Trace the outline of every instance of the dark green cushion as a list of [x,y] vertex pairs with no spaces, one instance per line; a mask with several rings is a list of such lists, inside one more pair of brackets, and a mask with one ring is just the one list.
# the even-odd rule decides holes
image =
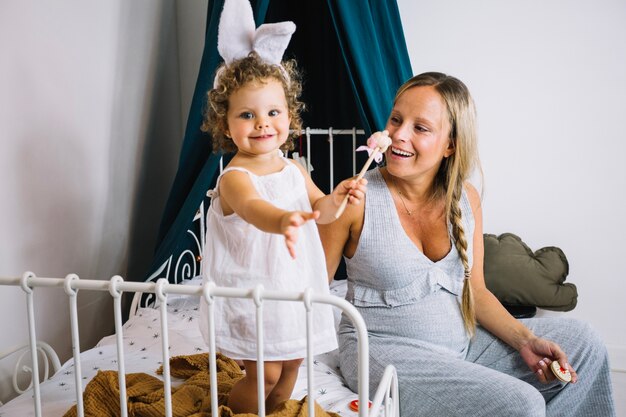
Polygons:
[[544,309],[559,311],[570,311],[577,305],[577,290],[575,285],[570,283],[564,283],[569,271],[569,264],[562,250],[556,247],[544,247],[534,252],[517,236],[511,233],[504,233],[499,236],[488,234],[484,234],[484,269],[486,285],[503,304],[511,306],[534,306]]

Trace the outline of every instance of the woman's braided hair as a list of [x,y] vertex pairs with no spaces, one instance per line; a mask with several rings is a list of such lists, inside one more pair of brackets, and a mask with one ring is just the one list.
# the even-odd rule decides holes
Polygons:
[[463,227],[461,210],[459,204],[464,184],[476,168],[481,173],[477,147],[476,118],[475,107],[469,91],[463,82],[454,77],[436,72],[428,72],[413,77],[403,84],[396,94],[396,99],[408,89],[420,86],[430,86],[436,89],[446,105],[450,126],[450,140],[454,150],[453,154],[443,160],[435,177],[431,198],[435,200],[444,199],[446,217],[451,226],[453,240],[462,262],[465,274],[462,296],[461,310],[466,330],[471,337],[475,332],[476,321],[473,298],[470,283],[471,268],[468,255],[468,240],[473,236],[467,236]]

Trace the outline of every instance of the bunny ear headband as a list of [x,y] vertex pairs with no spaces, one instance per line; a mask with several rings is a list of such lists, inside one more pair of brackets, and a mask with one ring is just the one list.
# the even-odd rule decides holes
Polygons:
[[[218,41],[217,48],[220,55],[224,60],[226,65],[230,65],[233,61],[247,57],[250,52],[254,51],[265,62],[279,66],[287,76],[281,64],[282,57],[296,28],[295,24],[290,21],[268,24],[263,24],[256,29],[252,10],[249,0],[225,0],[218,28]],[[220,75],[220,71],[215,75],[214,88],[216,87]]]

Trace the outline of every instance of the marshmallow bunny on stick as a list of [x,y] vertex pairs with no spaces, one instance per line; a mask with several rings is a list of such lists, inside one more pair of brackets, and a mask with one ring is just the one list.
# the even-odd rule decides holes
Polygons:
[[[382,155],[391,144],[391,140],[388,135],[390,133],[386,130],[380,132],[376,132],[370,136],[367,141],[367,146],[361,146],[355,150],[360,151],[365,149],[369,153],[369,157],[356,179],[357,183],[362,178],[374,159],[378,164],[382,159]],[[340,206],[335,214],[336,219],[340,217],[346,208],[349,197],[347,193]]]

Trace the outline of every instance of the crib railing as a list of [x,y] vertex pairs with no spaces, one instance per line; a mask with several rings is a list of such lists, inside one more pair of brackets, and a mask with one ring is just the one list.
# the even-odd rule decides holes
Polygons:
[[[108,280],[85,280],[72,273],[63,279],[38,277],[31,272],[25,272],[21,278],[0,278],[0,285],[19,286],[25,292],[29,333],[29,342],[32,364],[32,384],[35,413],[37,417],[41,416],[41,400],[37,354],[38,346],[36,334],[34,287],[55,287],[63,289],[69,300],[71,336],[75,369],[75,387],[77,414],[84,417],[82,393],[77,306],[77,297],[80,290],[109,292],[113,299],[120,403],[120,412],[123,417],[127,416],[121,299],[124,292],[147,293],[154,294],[160,311],[162,343],[164,391],[165,406],[164,415],[170,417],[172,413],[168,342],[167,301],[169,294],[204,297],[209,307],[209,360],[211,408],[212,415],[217,416],[217,382],[214,323],[215,314],[213,300],[217,297],[253,299],[256,307],[258,360],[263,361],[263,304],[265,300],[292,302],[302,302],[305,306],[307,342],[307,377],[309,401],[308,416],[314,416],[314,401],[315,397],[311,340],[312,332],[312,316],[315,304],[327,304],[340,309],[354,324],[358,341],[358,396],[360,404],[368,404],[369,390],[369,349],[365,322],[355,307],[345,300],[332,295],[317,294],[308,289],[303,292],[269,291],[259,287],[247,289],[218,287],[211,283],[203,286],[189,286],[170,284],[164,278],[154,282],[127,282],[117,275]],[[394,366],[388,365],[376,392],[371,408],[359,407],[359,417],[399,416],[397,378]],[[265,416],[264,400],[263,367],[258,367],[259,416]]]
[[335,157],[334,159],[335,145],[334,136],[347,135],[351,136],[352,171],[352,175],[356,175],[357,169],[356,153],[355,151],[357,143],[357,136],[361,136],[365,134],[365,130],[354,127],[350,129],[334,129],[330,127],[326,129],[312,128],[308,127],[299,132],[306,137],[306,156],[307,160],[306,167],[309,174],[311,174],[311,167],[310,159],[312,154],[311,147],[311,136],[316,135],[320,135],[327,136],[328,142],[329,179],[329,190],[333,189],[335,185],[334,173]]

